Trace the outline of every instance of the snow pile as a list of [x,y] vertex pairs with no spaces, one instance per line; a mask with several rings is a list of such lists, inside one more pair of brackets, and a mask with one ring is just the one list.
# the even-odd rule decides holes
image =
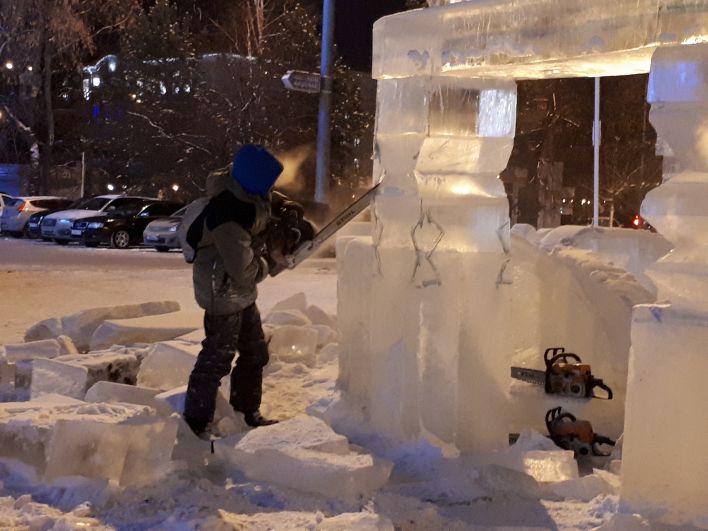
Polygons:
[[289,511],[283,511],[276,513],[260,513],[247,515],[230,513],[225,511],[219,511],[219,515],[207,518],[200,522],[194,522],[198,528],[205,529],[220,528],[225,525],[230,529],[247,529],[251,531],[268,531],[277,530],[292,531],[301,530],[324,531],[393,531],[394,527],[390,520],[373,513],[344,513],[327,519],[322,513],[312,513]]
[[393,465],[368,454],[351,450],[346,438],[333,432],[324,422],[316,418],[304,415],[277,424],[218,441],[214,444],[217,455],[246,474],[250,479],[272,483],[297,490],[312,492],[328,497],[354,501],[359,496],[381,487],[387,482]]
[[86,351],[90,346],[92,337],[97,328],[107,320],[116,319],[129,319],[152,315],[164,314],[179,311],[180,307],[176,301],[163,301],[138,304],[89,309],[59,318],[46,319],[34,325],[26,331],[24,339],[26,342],[54,338],[63,335],[70,337],[79,350]]
[[655,293],[655,287],[644,271],[671,250],[672,246],[662,235],[644,230],[592,227],[567,225],[553,229],[541,239],[540,246],[550,252],[557,246],[561,246],[592,251],[593,255],[597,256],[632,275],[638,281],[650,292]]
[[32,495],[23,495],[16,499],[9,497],[0,497],[0,527],[4,529],[26,529],[31,530],[58,529],[81,529],[85,528],[100,529],[102,525],[97,519],[90,517],[90,509],[85,506],[79,506],[67,513],[48,505],[32,501]]
[[277,303],[269,313],[263,319],[264,330],[269,343],[269,350],[271,359],[285,363],[301,363],[310,368],[315,367],[318,362],[318,356],[326,346],[325,356],[330,358],[339,337],[335,318],[316,305],[308,305],[305,294],[300,292]]

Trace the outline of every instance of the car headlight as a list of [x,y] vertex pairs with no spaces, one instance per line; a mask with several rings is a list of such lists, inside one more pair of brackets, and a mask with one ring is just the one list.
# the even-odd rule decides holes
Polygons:
[[170,227],[166,230],[169,232],[176,232],[179,226],[175,225]]
[[104,224],[103,222],[89,222],[87,226],[88,229],[98,229],[103,228]]

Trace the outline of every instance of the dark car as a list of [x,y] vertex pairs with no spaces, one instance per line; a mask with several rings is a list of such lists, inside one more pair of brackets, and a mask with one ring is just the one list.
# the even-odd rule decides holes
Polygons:
[[41,222],[43,221],[44,217],[55,212],[65,210],[71,207],[77,202],[67,199],[65,200],[56,200],[56,202],[53,206],[49,205],[41,210],[34,212],[30,215],[24,228],[24,237],[36,239],[41,238]]
[[104,243],[116,248],[124,249],[136,244],[141,244],[144,229],[149,223],[157,218],[168,216],[185,205],[180,203],[169,201],[144,200],[144,202],[138,203],[122,209],[117,209],[103,215],[88,217],[75,221],[72,227],[72,234],[81,234],[84,245],[94,247]]

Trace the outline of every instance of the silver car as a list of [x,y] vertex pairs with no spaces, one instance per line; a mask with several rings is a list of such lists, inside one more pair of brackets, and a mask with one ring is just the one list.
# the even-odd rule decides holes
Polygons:
[[180,243],[177,234],[177,229],[187,207],[183,207],[172,214],[171,216],[157,219],[148,224],[143,233],[143,241],[146,246],[154,247],[159,252],[165,252],[175,248],[180,248]]
[[5,203],[15,198],[7,194],[0,192],[0,217],[4,211],[4,207]]
[[68,208],[72,203],[71,199],[55,196],[24,196],[22,197],[15,197],[6,201],[2,214],[0,214],[0,232],[20,236],[24,234],[30,217],[35,213],[51,210],[58,210]]

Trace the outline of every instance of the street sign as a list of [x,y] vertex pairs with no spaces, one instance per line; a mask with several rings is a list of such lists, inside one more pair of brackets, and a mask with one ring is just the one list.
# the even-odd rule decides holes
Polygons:
[[321,90],[321,78],[320,74],[296,70],[289,70],[281,79],[286,89],[309,93],[319,93]]

